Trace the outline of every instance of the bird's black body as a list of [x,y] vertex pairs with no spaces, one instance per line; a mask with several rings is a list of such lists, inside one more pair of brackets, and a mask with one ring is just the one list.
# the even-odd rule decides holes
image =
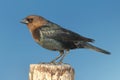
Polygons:
[[83,43],[92,42],[93,40],[93,39],[82,37],[84,36],[80,36],[80,35],[69,30],[65,29],[54,23],[50,22],[47,24],[43,25],[43,27],[37,29],[34,31],[38,33],[36,33],[39,37],[40,35],[40,39],[38,43],[45,48],[52,50],[56,50],[61,51],[59,50],[64,50],[68,49],[67,50],[71,49],[80,48],[84,48],[84,45],[76,44],[79,42]]
[[56,24],[52,22],[47,20],[44,18],[40,16],[35,16],[36,15],[32,16],[28,16],[27,18],[25,18],[23,23],[27,24],[27,25],[30,30],[30,33],[31,31],[33,37],[38,44],[47,49],[51,50],[58,51],[60,52],[60,56],[59,56],[55,59],[51,62],[53,62],[60,58],[61,56],[61,60],[60,61],[61,63],[65,55],[64,51],[68,51],[72,49],[82,48],[86,48],[94,50],[100,52],[107,54],[109,54],[111,53],[107,51],[100,48],[94,46],[89,43],[94,41],[95,40],[88,38],[84,37],[76,33],[61,27],[61,26]]

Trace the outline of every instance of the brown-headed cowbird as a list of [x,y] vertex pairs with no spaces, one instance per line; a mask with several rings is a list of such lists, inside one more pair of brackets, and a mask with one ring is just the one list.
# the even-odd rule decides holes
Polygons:
[[68,52],[68,51],[72,49],[85,48],[91,49],[105,54],[109,54],[111,53],[107,51],[97,47],[90,44],[90,42],[92,42],[95,40],[88,38],[84,37],[76,33],[61,27],[61,26],[50,21],[40,16],[35,15],[32,15],[28,16],[21,21],[22,23],[26,24],[32,35],[32,36],[37,43],[43,47],[47,49],[55,51],[59,51],[60,53],[60,55],[50,62],[54,62],[60,58],[61,58],[59,62],[62,62],[63,59]]

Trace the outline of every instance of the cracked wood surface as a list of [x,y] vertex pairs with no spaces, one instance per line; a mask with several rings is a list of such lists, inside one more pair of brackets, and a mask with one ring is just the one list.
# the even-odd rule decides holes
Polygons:
[[30,65],[29,80],[74,80],[74,69],[68,64],[46,64],[48,63],[44,64],[40,63],[42,64],[30,64]]

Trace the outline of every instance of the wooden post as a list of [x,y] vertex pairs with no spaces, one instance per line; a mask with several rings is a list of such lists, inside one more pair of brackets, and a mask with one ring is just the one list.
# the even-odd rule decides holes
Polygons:
[[44,64],[40,63],[42,64],[30,64],[30,65],[29,80],[74,80],[74,69],[68,64],[46,64],[48,63]]

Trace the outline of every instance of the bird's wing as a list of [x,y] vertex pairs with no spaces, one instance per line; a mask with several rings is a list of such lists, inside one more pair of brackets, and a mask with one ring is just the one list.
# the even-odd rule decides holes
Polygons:
[[77,41],[81,41],[88,42],[92,42],[95,40],[88,38],[84,37],[76,33],[61,27],[59,25],[52,23],[54,24],[49,24],[45,25],[42,27],[41,28],[42,33],[43,31],[44,36],[48,37],[49,38],[55,39],[55,40],[68,42],[69,40],[70,42]]

